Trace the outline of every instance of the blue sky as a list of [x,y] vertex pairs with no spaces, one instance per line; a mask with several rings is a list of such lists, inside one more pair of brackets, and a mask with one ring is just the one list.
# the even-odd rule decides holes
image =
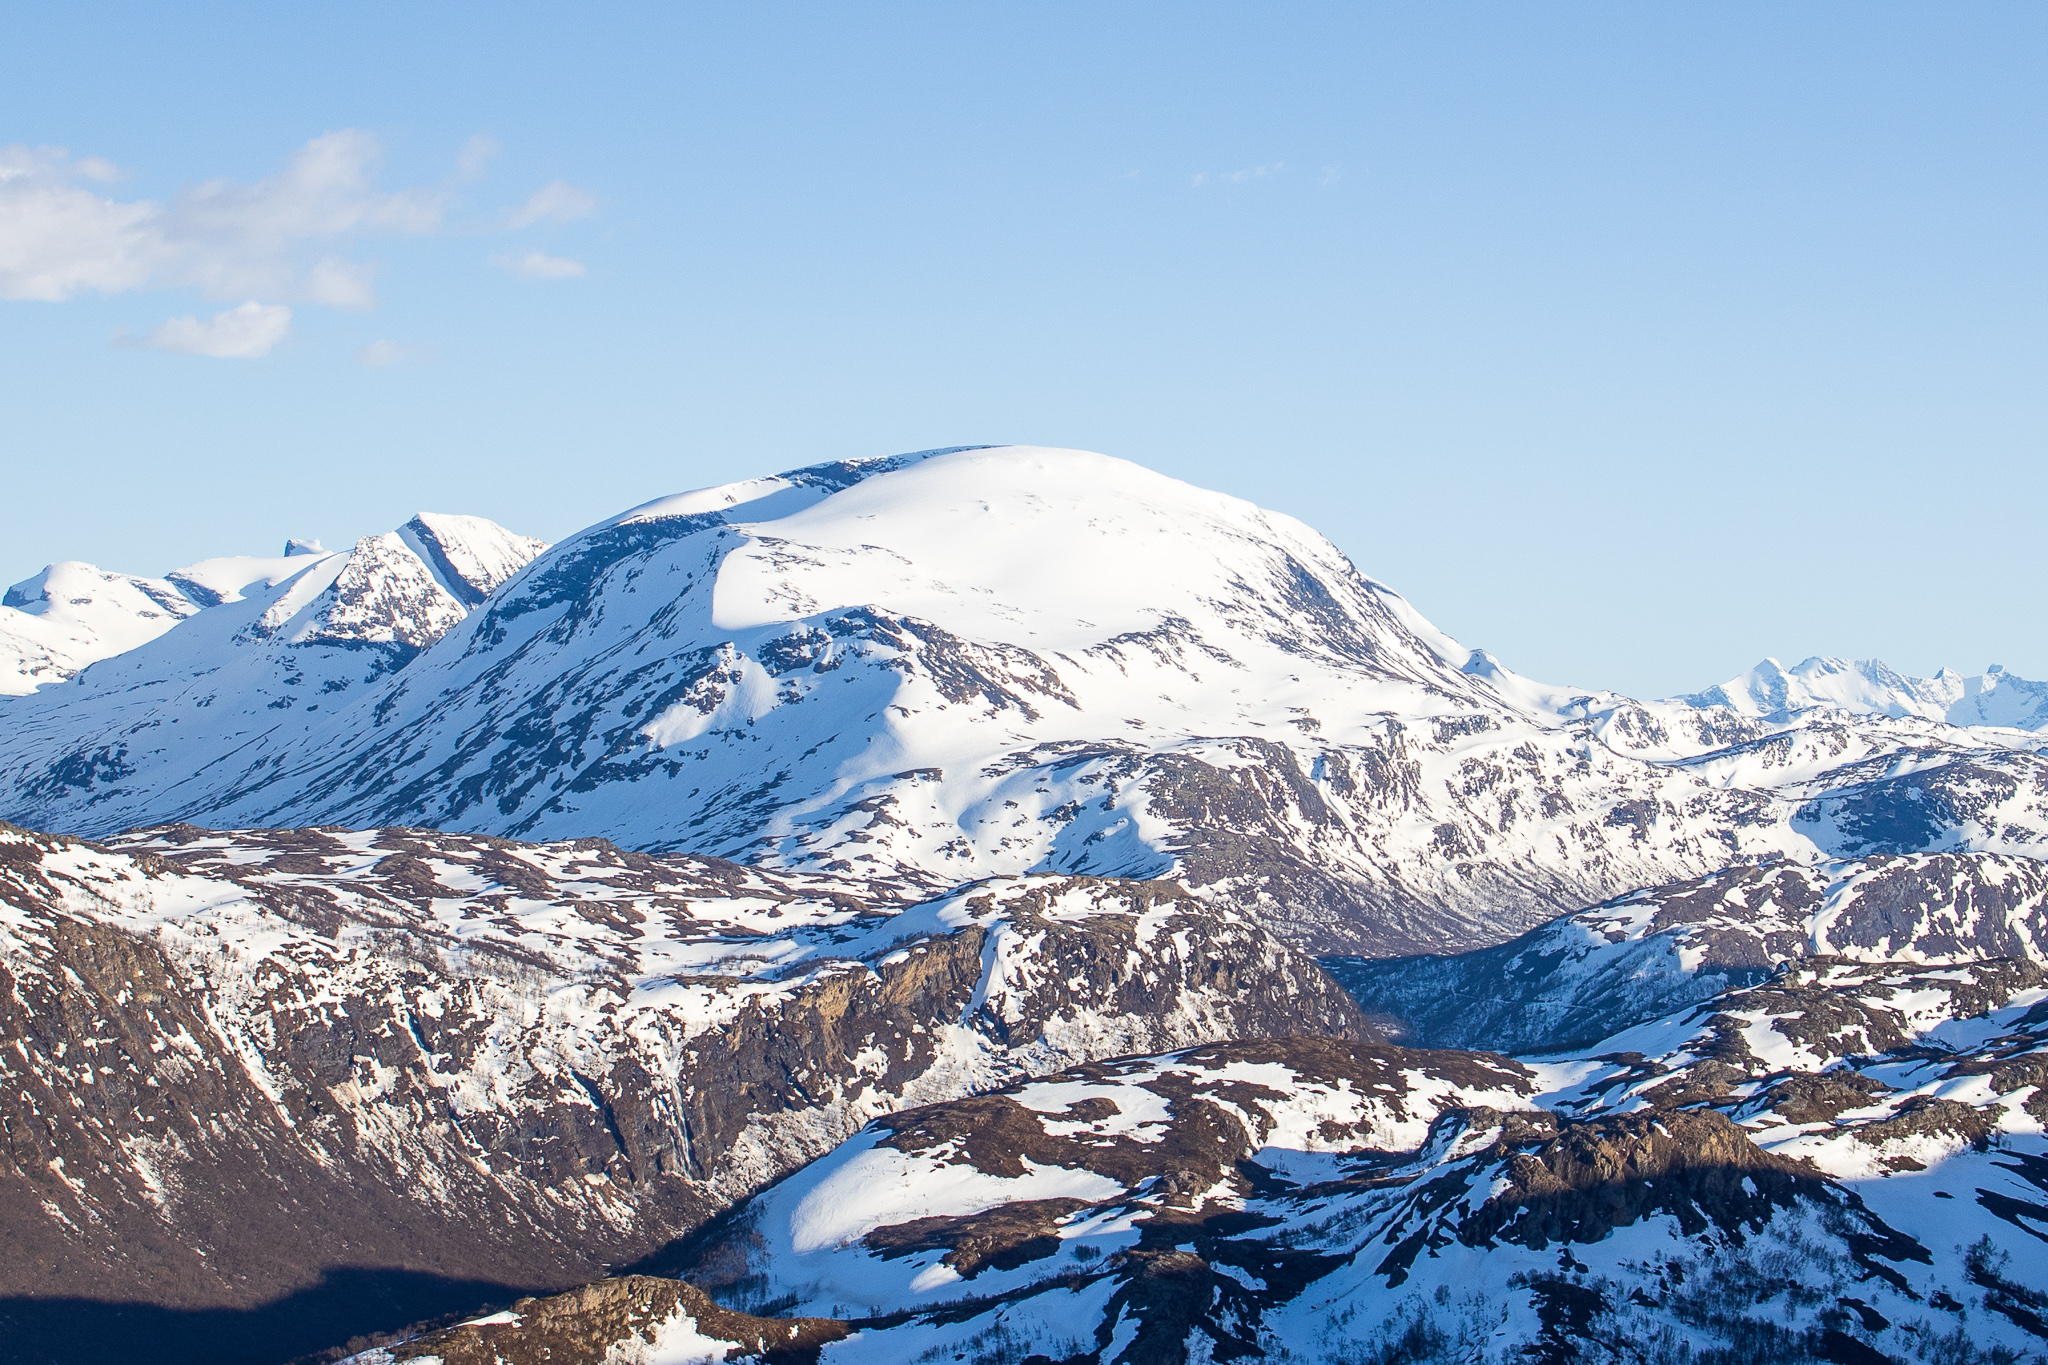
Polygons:
[[658,494],[835,457],[1010,440],[1098,449],[1301,516],[1456,635],[1532,676],[1656,695],[1708,685],[1769,654],[1879,656],[1910,672],[1990,664],[2048,678],[2043,508],[2048,356],[2048,17],[2023,5],[1140,5],[40,7],[12,15],[0,141],[0,582],[65,557],[151,574],[212,553],[269,552],[289,534],[340,544],[427,510],[476,512],[549,539]]

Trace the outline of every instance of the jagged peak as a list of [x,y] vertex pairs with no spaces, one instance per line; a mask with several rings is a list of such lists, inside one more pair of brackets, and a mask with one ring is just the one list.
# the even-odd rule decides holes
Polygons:
[[510,531],[493,521],[479,516],[420,512],[395,532],[430,569],[443,589],[467,608],[474,608],[549,547],[545,542]]

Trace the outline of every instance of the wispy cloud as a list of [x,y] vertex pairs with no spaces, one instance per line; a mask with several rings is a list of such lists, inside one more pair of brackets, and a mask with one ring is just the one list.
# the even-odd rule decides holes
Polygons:
[[590,192],[558,180],[542,187],[533,194],[523,206],[509,214],[508,226],[516,229],[543,223],[569,221],[590,216],[596,210],[596,199]]
[[1216,184],[1239,184],[1279,176],[1286,171],[1286,162],[1274,162],[1255,167],[1227,172],[1202,171],[1194,174],[1190,181],[1191,186],[1198,188]]
[[293,310],[282,304],[265,305],[252,300],[202,321],[194,315],[169,319],[145,336],[139,344],[150,349],[218,358],[249,359],[264,357],[289,334]]
[[548,255],[536,249],[522,254],[508,253],[492,257],[492,264],[522,278],[539,280],[573,278],[586,275],[586,268],[581,262],[568,258]]
[[473,181],[481,176],[491,161],[495,160],[502,151],[502,145],[497,139],[487,134],[478,133],[466,140],[457,157],[456,178],[463,182]]
[[360,348],[353,354],[356,364],[369,368],[385,368],[422,359],[426,354],[423,348],[401,344],[387,339],[379,339]]
[[369,265],[350,261],[340,257],[327,257],[316,263],[304,276],[302,297],[309,301],[333,307],[356,310],[367,310],[375,306],[375,295],[370,283],[375,269]]
[[316,137],[298,150],[279,174],[246,184],[219,178],[190,188],[166,203],[149,200],[120,201],[80,181],[105,182],[112,168],[92,157],[75,161],[59,148],[0,147],[0,298],[56,302],[87,292],[110,294],[151,287],[195,287],[208,297],[265,296],[360,307],[371,303],[368,267],[329,254],[307,264],[305,246],[371,235],[423,235],[441,228],[446,202],[439,192],[416,189],[384,194],[373,186],[379,143],[369,132],[349,130]]

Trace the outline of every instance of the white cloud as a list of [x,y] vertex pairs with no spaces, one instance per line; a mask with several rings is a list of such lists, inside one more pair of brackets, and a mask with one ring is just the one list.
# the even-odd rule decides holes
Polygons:
[[314,138],[293,154],[282,172],[249,184],[219,178],[178,193],[170,202],[117,200],[79,182],[109,180],[119,171],[96,157],[73,161],[64,150],[16,145],[0,148],[0,298],[59,301],[83,292],[116,293],[148,287],[197,287],[210,298],[269,295],[357,308],[371,305],[368,267],[330,254],[306,265],[307,245],[378,235],[424,235],[440,230],[446,206],[442,193],[415,189],[385,194],[373,186],[380,147],[372,133],[346,129]]
[[159,226],[161,207],[147,201],[121,204],[70,183],[77,172],[61,150],[16,145],[0,148],[0,298],[57,301],[86,290],[111,293],[140,287],[165,266],[167,254]]
[[556,279],[580,277],[586,274],[586,267],[580,262],[570,258],[551,256],[537,250],[521,254],[506,253],[492,258],[492,263],[525,279]]
[[251,301],[222,312],[203,322],[192,315],[170,319],[144,337],[141,344],[152,349],[219,358],[255,359],[266,355],[289,333],[292,314],[290,307],[280,304],[266,305]]
[[310,301],[333,307],[356,310],[367,310],[375,305],[374,293],[371,287],[372,267],[338,257],[327,257],[316,263],[307,273],[304,280],[304,297]]
[[[197,316],[173,318],[138,344],[201,355],[251,357],[266,354],[289,332],[292,302],[363,311],[376,306],[374,264],[352,258],[363,239],[425,236],[447,231],[454,186],[478,178],[500,150],[497,140],[480,133],[462,145],[452,176],[440,188],[380,189],[376,181],[382,147],[370,132],[349,128],[315,137],[293,152],[279,172],[250,182],[214,178],[164,199],[117,199],[107,188],[126,173],[102,157],[74,157],[64,148],[0,145],[0,299],[58,302],[84,294],[115,294],[151,288],[191,289],[218,301],[251,300],[202,322]],[[588,217],[597,207],[592,193],[557,180],[536,190],[522,206],[466,225],[469,231],[497,232]],[[529,250],[493,258],[505,270],[528,279],[564,279],[586,274],[580,261]]]
[[558,222],[589,217],[596,209],[596,199],[590,192],[561,181],[555,181],[536,190],[524,206],[510,214],[507,221],[510,227],[517,229],[545,222]]
[[358,349],[354,356],[356,363],[368,368],[383,368],[420,359],[423,353],[421,348],[397,343],[387,339],[380,339]]

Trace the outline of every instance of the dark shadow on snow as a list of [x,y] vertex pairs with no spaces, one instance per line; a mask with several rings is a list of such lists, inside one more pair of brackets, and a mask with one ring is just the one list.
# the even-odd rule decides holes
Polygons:
[[355,1344],[359,1350],[379,1344],[372,1336],[443,1319],[456,1320],[505,1306],[535,1289],[396,1269],[342,1268],[328,1270],[317,1284],[251,1308],[170,1308],[149,1304],[79,1298],[0,1297],[0,1361],[10,1365],[81,1365],[85,1362],[147,1361],[151,1365],[278,1365]]

